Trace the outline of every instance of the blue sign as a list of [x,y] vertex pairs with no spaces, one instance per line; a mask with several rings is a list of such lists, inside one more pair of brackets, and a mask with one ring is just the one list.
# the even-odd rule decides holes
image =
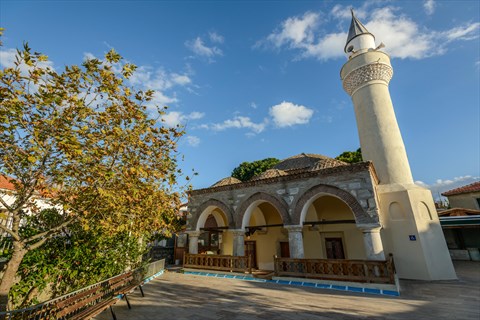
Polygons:
[[414,235],[409,235],[410,242],[411,241],[416,241],[416,236]]

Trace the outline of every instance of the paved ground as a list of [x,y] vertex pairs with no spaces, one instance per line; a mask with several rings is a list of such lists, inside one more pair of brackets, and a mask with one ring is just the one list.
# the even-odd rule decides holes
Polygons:
[[[142,298],[139,292],[134,292],[129,298],[133,308],[129,311],[124,300],[118,302],[114,307],[118,320],[137,319],[169,319],[182,320],[187,319],[218,320],[269,319],[267,320],[349,319],[480,319],[480,262],[460,262],[455,264],[459,281],[426,282],[422,281],[401,281],[401,297],[389,297],[283,285],[206,277],[168,272],[144,286],[146,296]],[[98,320],[111,320],[112,316],[109,309],[94,319]]]

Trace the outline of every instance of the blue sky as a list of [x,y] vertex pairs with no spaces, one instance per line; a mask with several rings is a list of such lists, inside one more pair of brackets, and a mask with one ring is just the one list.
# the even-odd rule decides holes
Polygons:
[[180,164],[187,172],[194,168],[199,174],[192,182],[194,188],[204,188],[229,175],[234,167],[244,161],[252,161],[269,157],[284,158],[301,153],[317,153],[333,157],[346,150],[356,150],[359,145],[354,113],[350,97],[343,91],[339,73],[346,60],[343,50],[350,21],[349,7],[353,7],[358,17],[375,36],[377,44],[384,42],[386,53],[391,54],[394,76],[390,84],[390,91],[415,180],[431,188],[436,193],[480,179],[480,1],[191,1],[15,1],[1,0],[0,5],[0,25],[6,29],[0,55],[0,66],[10,65],[14,50],[27,40],[32,48],[48,55],[54,68],[60,70],[64,65],[79,64],[88,56],[100,57],[112,47],[140,68],[132,83],[139,88],[150,88],[158,91],[155,102],[171,106],[164,122],[169,125],[185,124],[187,133],[180,143],[180,150],[186,160]]

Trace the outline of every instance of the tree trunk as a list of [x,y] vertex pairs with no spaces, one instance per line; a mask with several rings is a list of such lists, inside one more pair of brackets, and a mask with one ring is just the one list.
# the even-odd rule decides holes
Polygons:
[[14,240],[13,245],[13,253],[11,258],[7,264],[6,268],[0,283],[0,312],[4,312],[7,310],[8,302],[8,294],[15,281],[15,277],[23,258],[27,252],[24,248],[22,243]]

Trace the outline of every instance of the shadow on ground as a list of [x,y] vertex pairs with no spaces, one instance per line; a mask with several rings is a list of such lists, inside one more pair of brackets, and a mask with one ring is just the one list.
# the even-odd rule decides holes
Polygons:
[[[124,300],[119,302],[113,307],[119,320],[134,319],[223,319],[227,320],[260,319],[276,320],[299,319],[417,319],[480,319],[480,262],[461,262],[455,264],[459,280],[434,282],[420,281],[401,281],[401,297],[391,297],[351,293],[329,290],[227,279],[168,273],[144,286],[145,298],[136,291],[129,296],[133,308],[129,311]],[[113,319],[108,310],[95,318],[96,320]]]

